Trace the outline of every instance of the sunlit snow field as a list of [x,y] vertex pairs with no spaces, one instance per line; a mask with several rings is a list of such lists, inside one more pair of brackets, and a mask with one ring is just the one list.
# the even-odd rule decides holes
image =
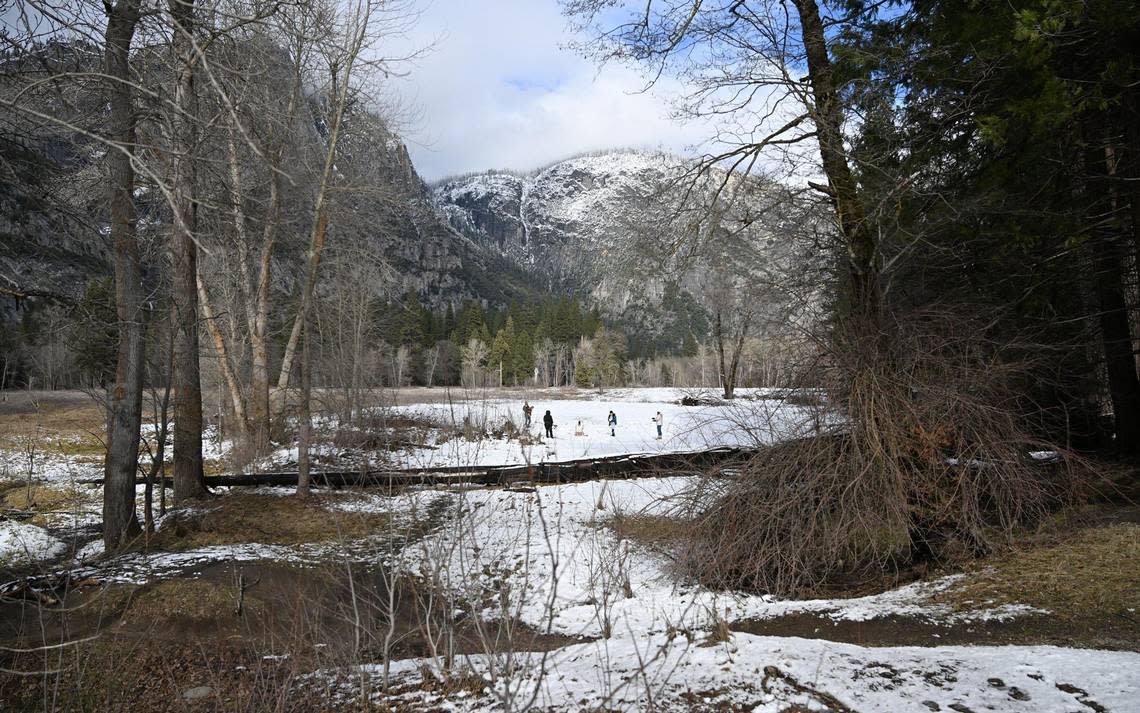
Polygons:
[[[543,435],[543,415],[549,410],[554,420],[554,438],[528,443],[504,436],[476,439],[444,437],[438,432],[425,447],[404,452],[404,464],[408,467],[514,465],[627,455],[696,452],[712,448],[757,446],[801,434],[814,427],[813,414],[806,409],[786,403],[777,390],[739,389],[735,400],[687,407],[679,402],[686,396],[698,396],[703,400],[718,401],[716,391],[663,388],[640,388],[585,392],[577,399],[552,399],[539,397],[528,402],[535,408],[529,432],[535,441]],[[493,434],[509,422],[517,429],[524,429],[523,398],[495,398],[491,399],[401,406],[396,411],[444,426],[447,431],[464,430]],[[658,439],[654,418],[659,411],[664,421],[662,437]],[[611,409],[619,420],[612,433],[606,422]]]

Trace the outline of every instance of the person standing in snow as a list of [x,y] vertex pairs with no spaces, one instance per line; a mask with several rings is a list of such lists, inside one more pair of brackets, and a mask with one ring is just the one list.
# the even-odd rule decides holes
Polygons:
[[580,437],[586,435],[584,430],[584,426],[582,421],[580,418],[577,422],[576,428],[575,435]]
[[610,410],[607,419],[607,423],[611,430],[611,437],[616,437],[616,432],[617,418],[615,412],[612,410]]
[[525,424],[525,428],[529,430],[531,426],[532,420],[533,406],[530,405],[528,401],[524,401],[523,412]]
[[546,410],[543,420],[546,436],[550,438],[554,438],[553,432],[554,422],[550,411]]
[[663,429],[663,423],[664,421],[662,412],[658,411],[655,416],[651,419],[656,425],[657,434],[656,439],[658,440],[662,439]]

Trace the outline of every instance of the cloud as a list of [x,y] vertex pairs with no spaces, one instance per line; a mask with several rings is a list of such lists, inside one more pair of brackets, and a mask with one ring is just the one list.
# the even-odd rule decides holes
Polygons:
[[643,94],[644,78],[629,68],[611,65],[599,69],[594,62],[563,48],[573,38],[555,0],[435,0],[426,10],[408,42],[427,44],[437,39],[435,50],[415,63],[397,91],[418,108],[419,120],[404,131],[417,169],[428,181],[450,174],[494,168],[528,169],[578,152],[616,147],[648,147],[684,152],[710,136],[708,126],[678,123],[669,118],[671,96],[678,86],[668,81]]

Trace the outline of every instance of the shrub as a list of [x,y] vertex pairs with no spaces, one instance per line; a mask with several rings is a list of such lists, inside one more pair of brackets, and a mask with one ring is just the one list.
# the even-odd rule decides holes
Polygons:
[[[992,338],[983,324],[955,313],[928,311],[869,330],[864,324],[834,331],[825,354],[805,371],[827,396],[812,408],[816,423],[832,424],[817,435],[762,449],[742,469],[704,479],[689,505],[696,525],[683,560],[699,579],[716,586],[802,595],[829,586],[864,582],[912,563],[947,560],[983,554],[1087,491],[1087,470],[1076,456],[1060,451],[1027,429],[1026,382],[1036,376],[1031,350],[1022,343]],[[1046,459],[1029,455],[1044,450],[1059,454]]]

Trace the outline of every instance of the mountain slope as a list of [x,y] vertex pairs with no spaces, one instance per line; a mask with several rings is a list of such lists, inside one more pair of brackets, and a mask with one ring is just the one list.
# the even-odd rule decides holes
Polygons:
[[614,251],[629,246],[628,232],[644,224],[650,200],[670,176],[678,171],[679,159],[665,154],[631,151],[619,151],[581,156],[561,161],[527,175],[491,172],[442,181],[434,188],[435,203],[453,227],[478,242],[534,270],[552,290],[568,289],[577,291],[592,282]]
[[[687,335],[700,342],[708,336],[708,315],[715,309],[709,275],[730,265],[738,284],[773,279],[774,265],[783,270],[803,264],[795,234],[800,228],[787,218],[789,209],[779,199],[788,191],[752,179],[730,211],[752,210],[757,216],[712,217],[709,210],[678,208],[692,197],[673,185],[685,170],[682,159],[665,153],[623,150],[577,156],[526,174],[494,171],[445,179],[434,186],[434,203],[452,226],[472,240],[534,273],[547,290],[580,294],[601,308],[608,321],[621,325],[642,352],[678,352]],[[716,174],[709,182],[714,185],[724,174]]]

